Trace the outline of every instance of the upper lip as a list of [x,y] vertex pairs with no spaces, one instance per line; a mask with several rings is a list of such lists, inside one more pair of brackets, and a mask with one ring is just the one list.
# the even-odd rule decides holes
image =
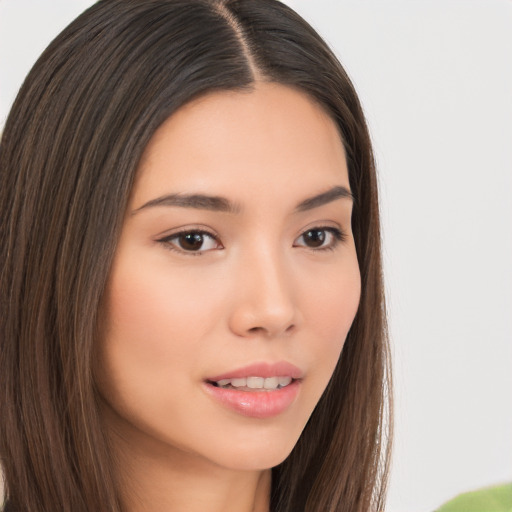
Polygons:
[[304,376],[302,370],[296,366],[286,361],[274,362],[276,363],[262,362],[254,363],[246,366],[231,370],[221,374],[208,378],[207,381],[215,382],[226,379],[253,377],[261,377],[268,378],[278,376],[288,376],[294,379],[300,379]]

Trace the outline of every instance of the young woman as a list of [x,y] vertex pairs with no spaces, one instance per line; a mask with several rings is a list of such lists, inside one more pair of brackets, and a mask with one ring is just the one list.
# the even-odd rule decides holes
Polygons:
[[390,374],[381,270],[377,186],[370,141],[359,101],[342,67],[318,35],[295,12],[275,0],[102,0],[78,17],[45,51],[25,81],[5,126],[0,149],[1,326],[0,376],[1,380],[0,451],[6,486],[6,510],[23,512],[328,511],[364,512],[383,509],[390,439]]

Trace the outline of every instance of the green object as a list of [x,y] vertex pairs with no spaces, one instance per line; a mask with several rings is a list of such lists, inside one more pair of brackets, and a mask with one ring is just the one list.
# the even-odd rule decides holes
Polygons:
[[441,507],[435,512],[512,512],[512,483],[502,485],[470,492],[460,495]]

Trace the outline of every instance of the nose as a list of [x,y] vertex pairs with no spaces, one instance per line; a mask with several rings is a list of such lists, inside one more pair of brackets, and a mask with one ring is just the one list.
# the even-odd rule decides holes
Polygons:
[[235,286],[236,290],[233,296],[233,309],[229,321],[232,332],[243,337],[252,337],[263,336],[267,338],[273,338],[288,335],[297,328],[299,321],[297,302],[298,297],[294,291],[293,278],[289,269],[279,256],[268,251],[262,251],[243,259],[240,263]]

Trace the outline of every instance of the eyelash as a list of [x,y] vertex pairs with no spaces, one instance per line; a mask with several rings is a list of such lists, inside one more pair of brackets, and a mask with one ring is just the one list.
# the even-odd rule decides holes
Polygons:
[[168,250],[189,256],[200,256],[209,250],[200,250],[196,251],[186,250],[179,247],[177,243],[176,244],[171,241],[176,240],[186,235],[199,235],[204,238],[205,236],[212,239],[220,245],[220,249],[223,249],[223,247],[216,235],[203,229],[186,229],[165,237],[158,240],[157,241],[162,243]]
[[[173,240],[176,240],[186,235],[198,235],[210,238],[219,245],[218,250],[224,249],[217,236],[210,232],[202,229],[187,229],[172,234],[157,240],[157,242],[161,243],[169,250],[183,254],[193,256],[199,256],[214,249],[200,250],[187,250],[179,247],[177,243],[173,243]],[[315,232],[322,232],[329,233],[333,238],[329,245],[317,247],[311,247],[304,244],[296,245],[294,241],[293,247],[304,247],[316,252],[321,251],[332,251],[341,243],[346,241],[347,236],[341,229],[333,227],[316,226],[304,231],[296,240],[303,238],[308,233]]]
[[[305,234],[313,232],[322,232],[329,233],[333,238],[330,244],[325,246],[317,247],[311,247],[304,245],[298,245],[300,247],[305,247],[311,250],[316,251],[333,251],[341,243],[345,242],[347,238],[346,234],[339,228],[322,226],[315,226],[303,232],[297,239],[303,238]],[[295,243],[293,247],[297,247]]]

